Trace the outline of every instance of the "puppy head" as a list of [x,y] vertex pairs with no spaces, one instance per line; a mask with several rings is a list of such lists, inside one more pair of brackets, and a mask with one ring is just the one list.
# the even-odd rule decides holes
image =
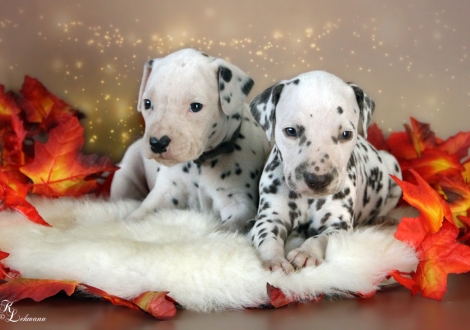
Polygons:
[[212,57],[193,49],[183,49],[160,59],[149,60],[145,65],[138,100],[138,110],[142,112],[145,123],[144,139],[146,147],[145,154],[147,158],[152,158],[167,166],[196,159],[204,152],[213,149],[226,138],[227,122],[236,114],[242,111],[243,104],[254,83],[246,74],[237,67],[223,60]]
[[339,192],[344,186],[348,166],[354,166],[351,158],[358,134],[365,136],[375,104],[357,85],[346,83],[337,77],[329,73],[321,71],[313,71],[299,76],[291,80],[282,81],[266,90],[256,97],[249,106],[254,116],[266,132],[268,139],[274,140],[283,160],[284,172],[286,182],[290,189],[308,197],[318,198]]

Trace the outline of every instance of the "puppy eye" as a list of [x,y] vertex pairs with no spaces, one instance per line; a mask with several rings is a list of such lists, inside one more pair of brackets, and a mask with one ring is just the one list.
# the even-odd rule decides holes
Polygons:
[[150,109],[152,105],[150,100],[149,99],[145,99],[144,102],[144,106],[145,110],[146,110]]
[[341,138],[343,141],[347,141],[351,139],[353,135],[352,132],[353,131],[344,131],[343,133],[342,131]]
[[288,127],[284,129],[284,132],[286,136],[291,137],[297,137],[297,133],[295,128],[291,127]]
[[193,112],[198,112],[202,110],[203,106],[201,103],[200,103],[194,102],[196,103],[191,103],[190,106],[190,111]]

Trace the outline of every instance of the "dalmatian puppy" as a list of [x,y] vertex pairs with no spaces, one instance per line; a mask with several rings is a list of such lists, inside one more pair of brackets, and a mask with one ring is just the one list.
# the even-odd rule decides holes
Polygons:
[[214,212],[220,216],[224,230],[244,229],[247,221],[255,216],[258,203],[258,184],[261,172],[270,150],[264,131],[255,121],[248,107],[244,102],[254,83],[242,70],[222,59],[212,57],[194,49],[184,49],[163,57],[151,60],[145,64],[138,100],[138,110],[142,113],[145,123],[144,136],[128,148],[116,173],[111,186],[111,199],[143,199],[141,206],[130,215],[128,219],[137,220],[149,213],[168,208],[189,209]]
[[[307,266],[315,266],[322,262],[329,234],[339,230],[350,230],[356,226],[381,222],[389,218],[383,216],[395,206],[401,194],[401,190],[391,178],[390,174],[401,178],[401,172],[396,159],[387,152],[377,150],[365,140],[368,128],[375,104],[357,85],[348,83],[329,73],[320,70],[302,74],[291,80],[281,81],[255,97],[250,106],[254,117],[266,132],[268,139],[274,140],[275,144],[269,157],[260,180],[260,203],[254,225],[250,233],[253,244],[257,249],[265,267],[272,270],[282,269],[286,273]],[[296,248],[285,254],[296,241]]]

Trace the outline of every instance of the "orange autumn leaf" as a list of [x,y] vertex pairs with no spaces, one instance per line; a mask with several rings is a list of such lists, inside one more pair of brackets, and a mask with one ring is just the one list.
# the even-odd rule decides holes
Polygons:
[[0,281],[2,281],[8,278],[9,270],[10,269],[6,267],[2,264],[1,260],[6,258],[10,255],[9,254],[0,250]]
[[387,147],[386,140],[382,131],[375,122],[368,128],[367,141],[370,143],[378,150],[385,150],[389,149]]
[[63,290],[69,297],[76,289],[79,282],[71,281],[45,280],[41,279],[15,278],[0,285],[0,301],[5,299],[11,302],[15,302],[27,298],[33,299],[34,301],[38,302],[55,295]]
[[175,304],[173,300],[167,296],[168,292],[145,292],[137,297],[132,299],[131,302],[135,304],[142,310],[152,315],[157,318],[162,320],[166,320],[172,318],[176,313],[176,309]]
[[23,165],[26,161],[26,157],[23,151],[23,142],[27,134],[26,130],[24,128],[22,120],[20,118],[21,110],[16,103],[12,93],[5,93],[3,85],[0,85],[0,166],[8,164],[13,165]]
[[283,292],[279,289],[267,283],[267,293],[270,300],[270,304],[275,308],[278,308],[289,304],[293,302],[291,299],[287,298]]
[[387,149],[391,154],[395,156],[401,164],[401,160],[407,160],[414,159],[418,157],[418,155],[410,140],[408,136],[405,132],[393,132],[386,141]]
[[158,319],[165,320],[173,317],[176,313],[176,308],[172,299],[167,296],[167,292],[145,292],[138,296],[130,300],[128,300],[109,294],[102,290],[91,286],[82,284],[88,293],[106,300],[117,306],[123,306],[135,310],[141,310],[150,314]]
[[464,273],[470,271],[470,247],[459,243],[456,240],[459,233],[459,230],[449,222],[445,222],[439,232],[433,235],[428,235],[423,241],[417,251],[420,259],[416,273],[413,278],[417,284],[412,291],[413,295],[422,290],[422,296],[425,297],[435,299],[440,301],[446,291],[447,285],[447,276],[451,273],[455,274]]
[[32,193],[48,196],[77,196],[94,191],[99,187],[97,174],[108,171],[112,172],[117,168],[106,157],[97,157],[93,155],[87,156],[81,154],[80,150],[84,141],[83,132],[83,128],[79,123],[76,117],[73,116],[60,120],[58,126],[49,132],[48,141],[45,143],[35,142],[35,157],[33,161],[19,170],[33,181]]
[[56,96],[48,91],[37,79],[26,76],[20,91],[23,97],[19,102],[22,108],[24,109],[27,122],[32,123],[39,124],[41,128],[47,131],[59,121],[65,117],[76,116],[80,117],[84,116],[78,111],[73,109],[65,102],[61,100]]
[[462,176],[466,183],[469,184],[470,184],[470,158],[463,163],[463,165],[464,169],[462,173]]
[[465,216],[470,208],[470,188],[467,183],[464,182],[463,178],[459,177],[453,177],[441,176],[439,182],[440,191],[448,204],[452,213],[454,222],[459,228],[463,228],[466,224],[459,222],[458,216]]
[[436,147],[436,150],[439,150],[447,152],[449,154],[455,155],[458,159],[462,159],[468,155],[468,151],[470,147],[470,132],[461,132],[444,141]]
[[418,185],[414,185],[408,182],[402,181],[395,177],[393,178],[401,188],[403,192],[403,199],[419,211],[420,215],[416,218],[403,218],[398,226],[395,236],[397,239],[410,244],[416,248],[420,243],[428,234],[432,234],[438,232],[445,217],[452,222],[452,216],[449,208],[445,201],[441,198],[437,192],[412,169],[410,171]]
[[459,159],[454,155],[449,154],[443,151],[435,150],[426,150],[421,153],[421,157],[409,160],[404,160],[400,162],[401,167],[403,172],[404,180],[408,181],[413,177],[409,175],[408,170],[413,169],[427,182],[431,184],[437,183],[439,179],[438,175],[456,176],[460,177],[464,168],[460,163]]
[[431,149],[435,147],[437,143],[436,142],[436,138],[434,132],[430,128],[430,124],[421,123],[414,118],[410,117],[411,127],[405,123],[405,129],[412,144],[419,158],[422,152],[427,149]]
[[0,172],[0,212],[7,209],[15,210],[24,216],[31,221],[38,224],[46,226],[50,226],[40,215],[34,206],[29,203],[26,199],[26,191],[20,186],[20,193],[11,188],[10,185],[11,180],[9,181],[5,173]]

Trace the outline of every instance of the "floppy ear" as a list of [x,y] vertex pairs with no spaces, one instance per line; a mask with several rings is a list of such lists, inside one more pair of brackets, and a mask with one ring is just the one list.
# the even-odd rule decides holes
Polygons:
[[281,82],[272,86],[268,88],[260,94],[255,97],[250,104],[251,113],[252,113],[255,119],[259,124],[265,131],[268,139],[270,141],[274,140],[275,116],[276,107],[280,97],[282,91],[284,87],[284,83]]
[[244,72],[236,66],[222,59],[215,59],[211,64],[211,65],[217,73],[218,81],[219,98],[222,109],[226,115],[232,115],[236,113],[244,103],[247,96],[251,90],[255,82]]
[[140,112],[142,109],[142,101],[143,103],[142,97],[145,90],[146,85],[151,72],[160,60],[159,58],[155,58],[157,59],[152,59],[146,62],[144,66],[143,75],[140,86],[138,99],[137,110]]
[[359,128],[359,133],[365,138],[367,138],[367,131],[369,126],[371,122],[371,118],[375,108],[375,102],[359,87],[355,83],[348,82],[348,85],[350,85],[354,91],[359,108],[360,113]]

